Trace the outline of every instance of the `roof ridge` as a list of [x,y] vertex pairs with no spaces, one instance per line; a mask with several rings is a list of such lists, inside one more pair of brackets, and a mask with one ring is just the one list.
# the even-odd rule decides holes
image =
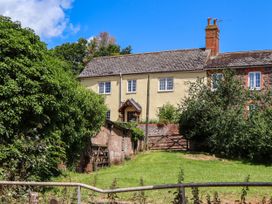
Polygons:
[[228,54],[237,54],[242,53],[240,54],[247,53],[252,53],[267,52],[272,52],[272,49],[265,49],[263,50],[255,50],[241,51],[227,52],[219,53],[219,55]]
[[116,58],[120,57],[129,56],[141,55],[152,54],[157,54],[165,52],[174,52],[185,51],[183,52],[187,51],[200,50],[204,50],[205,52],[206,48],[189,48],[187,49],[182,49],[166,50],[158,51],[148,52],[138,53],[128,54],[120,55],[106,56],[102,56],[93,58],[93,60],[98,59]]

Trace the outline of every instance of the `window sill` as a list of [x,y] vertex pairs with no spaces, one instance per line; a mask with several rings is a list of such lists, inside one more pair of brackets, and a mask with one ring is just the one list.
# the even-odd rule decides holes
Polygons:
[[261,88],[252,88],[254,89],[250,88],[248,89],[251,91],[261,91]]
[[111,95],[111,93],[99,93],[99,95]]
[[125,94],[136,94],[136,92],[128,92]]
[[158,93],[165,93],[170,92],[174,92],[174,90],[158,90]]

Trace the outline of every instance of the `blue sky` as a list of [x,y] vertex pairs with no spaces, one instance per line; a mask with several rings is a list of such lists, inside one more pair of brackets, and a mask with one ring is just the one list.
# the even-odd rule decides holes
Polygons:
[[[47,43],[50,48],[63,43],[76,41],[80,37],[88,38],[94,36],[103,31],[107,31],[116,38],[117,42],[122,46],[131,45],[134,53],[187,48],[196,48],[205,46],[205,34],[204,30],[207,22],[207,17],[214,17],[219,19],[220,33],[220,48],[221,52],[246,50],[272,49],[272,1],[268,0],[197,0],[92,0],[22,0],[34,3],[44,2],[43,9],[46,2],[51,2],[50,6],[55,5],[63,11],[63,16],[58,15],[59,20],[58,25],[65,21],[62,28],[53,32],[49,31],[57,25],[48,23],[53,27],[47,26],[42,30],[40,25],[32,25],[37,27],[37,33],[41,35],[43,40]],[[47,12],[44,19],[54,19],[56,22],[56,17],[50,18],[51,13]],[[0,7],[6,1],[6,6],[9,0],[0,0]],[[53,11],[49,6],[47,11]],[[39,10],[34,14],[39,15]],[[26,23],[27,27],[31,23]],[[43,36],[43,32],[48,34]],[[13,15],[12,10],[9,14]],[[55,2],[59,2],[58,6]]]

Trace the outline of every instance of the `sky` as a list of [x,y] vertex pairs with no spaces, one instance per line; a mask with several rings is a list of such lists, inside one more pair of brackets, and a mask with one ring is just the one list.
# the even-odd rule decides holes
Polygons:
[[0,0],[0,15],[8,16],[15,20],[22,22],[22,26],[32,28],[50,48],[68,42],[75,42],[81,37],[88,39],[104,31],[108,32],[116,38],[118,44],[123,47],[131,45],[134,53],[149,52],[165,50],[197,48],[205,47],[205,29],[208,17],[217,18],[219,22],[220,34],[220,52],[267,49],[272,49],[272,0]]

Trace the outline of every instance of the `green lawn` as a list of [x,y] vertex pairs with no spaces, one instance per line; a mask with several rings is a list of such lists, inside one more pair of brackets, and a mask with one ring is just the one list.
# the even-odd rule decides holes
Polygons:
[[[217,158],[201,154],[189,154],[178,152],[146,152],[135,156],[132,160],[128,161],[121,165],[103,169],[97,172],[89,174],[81,174],[69,172],[66,172],[65,175],[57,179],[59,181],[70,181],[91,184],[95,175],[97,175],[97,186],[103,188],[109,188],[114,178],[116,178],[118,183],[118,187],[122,187],[139,186],[139,178],[143,178],[145,185],[177,183],[177,177],[181,167],[184,169],[185,178],[185,182],[227,182],[231,181],[236,182],[244,181],[246,176],[250,174],[250,181],[261,181],[272,182],[272,166],[256,165],[245,163],[239,161],[221,160]],[[214,191],[218,191],[221,197],[221,198],[234,199],[238,199],[242,188],[218,188],[209,189],[200,189],[202,198],[205,199],[207,192],[212,195]],[[173,191],[164,190],[162,191],[151,191],[147,192],[149,201],[156,203],[169,203],[173,196]],[[264,196],[268,197],[272,196],[272,188],[250,188],[248,198],[256,200],[257,195],[260,199]],[[124,194],[120,195],[123,199],[129,199],[131,195]],[[185,192],[190,196],[190,188]]]

